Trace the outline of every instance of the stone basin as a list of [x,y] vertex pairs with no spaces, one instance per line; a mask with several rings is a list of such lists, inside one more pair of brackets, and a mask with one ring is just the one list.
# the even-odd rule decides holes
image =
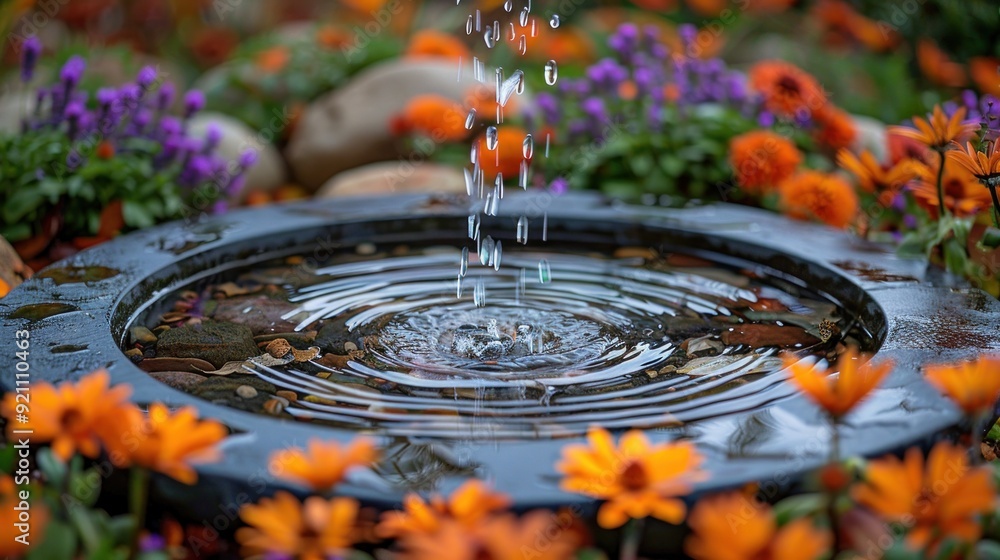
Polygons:
[[[130,324],[150,301],[185,284],[233,268],[283,256],[327,252],[364,243],[402,243],[424,238],[457,245],[465,241],[467,201],[430,195],[406,195],[392,197],[335,199],[249,209],[189,223],[172,223],[127,235],[53,265],[0,300],[0,321],[6,334],[22,328],[31,331],[30,369],[33,382],[70,380],[99,368],[107,368],[114,382],[131,384],[135,402],[195,406],[203,416],[218,419],[234,429],[219,463],[200,466],[200,483],[191,489],[161,479],[159,499],[176,503],[223,530],[230,526],[233,508],[286,485],[269,475],[265,462],[270,452],[314,438],[348,441],[359,431],[272,418],[217,405],[164,385],[136,367],[120,350]],[[832,297],[863,322],[879,359],[892,359],[898,365],[889,379],[845,421],[840,444],[844,454],[871,456],[931,442],[958,422],[961,414],[923,380],[920,370],[925,363],[957,360],[1000,348],[1000,303],[978,290],[930,271],[924,262],[898,259],[891,250],[818,225],[792,221],[766,211],[724,204],[677,209],[624,205],[595,196],[531,193],[506,198],[492,230],[512,235],[518,215],[548,213],[549,243],[609,236],[624,245],[641,232],[687,253],[722,255],[765,265]],[[427,437],[381,438],[394,465],[349,479],[338,491],[380,507],[396,506],[404,492],[411,489],[449,491],[471,475],[492,480],[496,488],[511,495],[517,509],[577,504],[589,512],[594,501],[560,491],[554,466],[564,445],[583,439],[578,434],[562,438],[455,439]],[[813,405],[782,383],[771,383],[746,399],[744,408],[680,425],[647,431],[653,441],[691,438],[705,455],[710,477],[696,488],[699,493],[760,480],[764,492],[777,494],[795,483],[803,472],[823,464],[828,452],[829,435],[826,421]],[[0,378],[4,390],[13,389],[13,375]]]

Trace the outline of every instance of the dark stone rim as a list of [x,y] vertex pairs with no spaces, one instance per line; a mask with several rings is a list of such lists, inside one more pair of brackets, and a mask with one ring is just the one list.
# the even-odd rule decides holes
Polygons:
[[[203,416],[223,420],[240,434],[227,443],[222,463],[202,466],[196,501],[209,504],[237,503],[285,485],[267,474],[265,457],[272,449],[303,444],[310,437],[347,440],[358,432],[281,421],[216,405],[162,385],[134,366],[120,351],[114,333],[122,333],[143,299],[154,291],[167,288],[185,277],[186,271],[286,254],[293,248],[316,246],[318,232],[335,230],[349,236],[365,231],[367,221],[401,222],[415,218],[463,218],[465,202],[424,195],[407,195],[387,198],[334,199],[244,210],[193,223],[173,223],[137,232],[82,253],[50,268],[102,265],[122,271],[118,275],[88,284],[56,284],[50,279],[34,277],[0,301],[0,322],[5,333],[24,328],[31,330],[31,380],[63,381],[105,367],[115,383],[130,382],[137,402],[161,401],[171,405],[194,405]],[[576,195],[555,198],[543,193],[508,198],[499,219],[547,211],[551,224],[566,224],[582,235],[585,224],[624,228],[638,223],[690,241],[693,249],[738,254],[801,278],[820,278],[838,299],[870,320],[870,328],[882,342],[879,356],[896,360],[897,368],[882,390],[892,399],[898,396],[908,415],[904,421],[887,411],[872,412],[877,421],[883,413],[892,417],[885,427],[846,425],[841,439],[845,453],[872,455],[927,441],[960,420],[960,413],[921,380],[920,367],[929,361],[957,360],[1000,345],[997,340],[1000,304],[983,293],[944,279],[928,279],[924,263],[899,259],[885,249],[820,226],[791,221],[765,211],[725,204],[676,210],[615,204],[596,196]],[[823,420],[813,406],[797,395],[711,423],[651,436],[668,439],[685,435],[718,447],[712,457],[725,459],[698,491],[730,487],[749,480],[765,480],[782,487],[824,461]],[[512,495],[518,508],[593,503],[589,499],[560,492],[553,480],[558,449],[571,440],[501,442],[496,452],[479,443],[470,449],[500,490]],[[753,423],[781,423],[791,416],[802,423],[803,438],[789,442],[785,456],[775,459],[763,445],[730,457],[728,433]],[[400,491],[363,476],[342,486],[339,491],[382,507],[399,503]],[[70,303],[79,309],[37,321],[11,317],[19,307],[40,302]],[[51,352],[85,344],[87,352]],[[0,380],[5,391],[14,387],[13,375]],[[526,472],[549,474],[525,484]],[[187,492],[170,486],[173,497],[180,501]],[[445,491],[459,482],[448,478],[442,485]]]

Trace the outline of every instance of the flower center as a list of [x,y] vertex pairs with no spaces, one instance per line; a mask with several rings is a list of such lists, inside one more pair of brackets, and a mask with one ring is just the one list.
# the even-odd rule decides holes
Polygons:
[[791,95],[798,95],[801,91],[800,86],[797,80],[790,76],[785,75],[778,79],[776,83],[777,87],[781,89],[785,93]]
[[620,479],[621,483],[627,490],[634,491],[645,488],[648,484],[648,477],[645,468],[638,462],[631,462],[622,473]]
[[471,557],[475,560],[493,560],[493,556],[487,547],[481,543],[477,543],[473,556]]
[[955,179],[957,180],[953,180],[945,181],[943,186],[945,194],[955,199],[960,199],[964,198],[965,192],[965,185],[963,181]]
[[84,418],[82,413],[76,408],[69,408],[62,413],[60,420],[62,425],[69,434],[76,435],[80,434],[86,431],[84,428],[83,423]]

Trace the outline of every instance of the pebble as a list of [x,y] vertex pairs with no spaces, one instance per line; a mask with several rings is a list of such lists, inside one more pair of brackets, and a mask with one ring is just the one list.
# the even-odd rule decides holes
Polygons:
[[133,343],[139,342],[145,344],[155,343],[157,341],[157,337],[154,333],[144,326],[135,326],[130,329],[131,338]]
[[357,244],[356,251],[357,254],[365,256],[369,256],[375,254],[377,250],[377,248],[375,244],[367,242]]
[[283,402],[277,398],[273,398],[266,401],[263,405],[263,410],[267,413],[273,415],[278,415],[282,413],[287,405],[288,404]]
[[286,390],[280,390],[276,392],[276,396],[281,397],[286,400],[291,402],[295,402],[298,398],[297,392]]
[[344,343],[344,348],[346,352],[349,352],[356,351],[359,349],[356,343],[348,341]]
[[168,325],[161,325],[156,327],[152,330],[153,334],[158,336],[160,335],[164,332],[171,329],[172,328]]
[[247,385],[240,385],[235,391],[238,396],[245,399],[250,399],[256,397],[258,393],[256,389],[251,386]]
[[133,348],[126,351],[125,354],[128,357],[133,361],[138,361],[144,359],[143,351],[137,348]]

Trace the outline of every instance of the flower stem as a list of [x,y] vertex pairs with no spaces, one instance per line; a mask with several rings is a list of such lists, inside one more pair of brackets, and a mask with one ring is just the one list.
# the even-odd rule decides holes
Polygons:
[[936,187],[939,207],[939,212],[941,217],[949,213],[946,207],[945,202],[943,188],[943,177],[946,160],[944,152],[942,149],[937,149],[941,161],[939,166],[936,183]]
[[129,497],[130,508],[135,523],[130,550],[129,558],[134,559],[138,557],[140,546],[141,534],[145,524],[149,487],[149,473],[146,469],[139,467],[133,467],[130,472]]
[[1000,227],[1000,198],[998,198],[997,190],[997,186],[991,183],[987,183],[987,186],[990,192],[992,198],[993,204],[993,216],[994,226]]
[[[841,550],[840,527],[839,515],[837,511],[837,501],[839,494],[839,490],[834,488],[827,488],[827,514],[833,541],[832,548],[835,554]],[[839,424],[836,419],[832,419],[831,424],[832,431],[831,437],[830,465],[838,465],[840,461],[840,447]]]
[[625,527],[619,556],[620,560],[637,560],[638,556],[638,550],[641,543],[645,522],[645,518],[639,519],[631,519]]

